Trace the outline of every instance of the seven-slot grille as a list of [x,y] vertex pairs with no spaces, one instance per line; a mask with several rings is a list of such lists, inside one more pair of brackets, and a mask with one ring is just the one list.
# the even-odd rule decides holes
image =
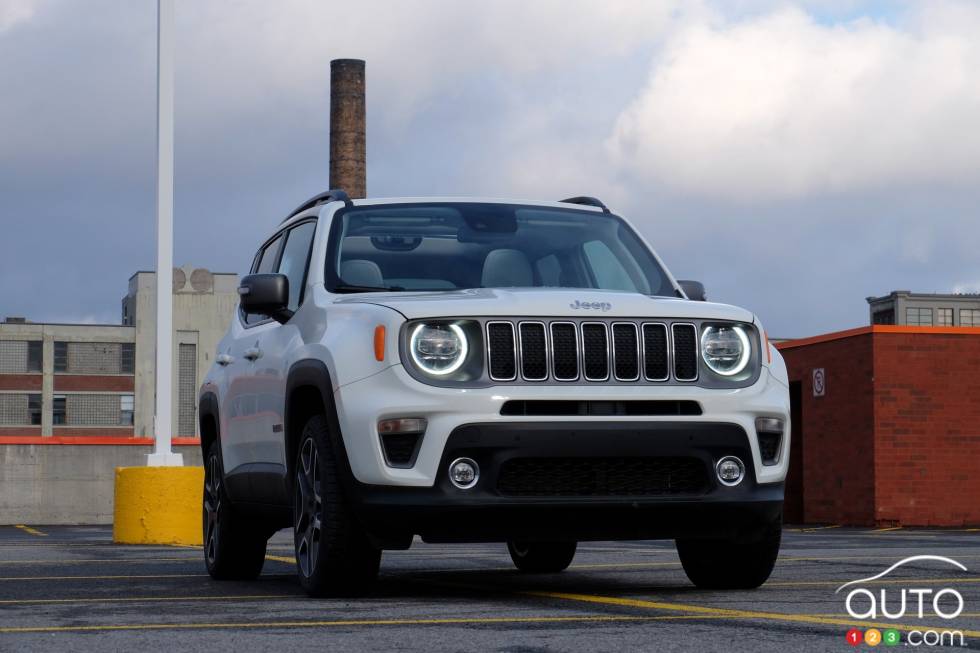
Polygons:
[[486,323],[487,355],[490,378],[495,381],[577,381],[600,382],[613,380],[623,382],[652,381],[696,381],[698,377],[698,346],[696,325],[689,323],[676,323],[617,321],[519,321],[493,320]]

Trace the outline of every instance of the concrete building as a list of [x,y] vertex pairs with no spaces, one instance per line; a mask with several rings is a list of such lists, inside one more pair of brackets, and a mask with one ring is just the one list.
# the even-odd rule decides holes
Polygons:
[[778,344],[786,361],[791,384],[792,438],[790,470],[787,480],[785,522],[874,526],[980,526],[980,479],[975,468],[980,456],[980,360],[980,327],[955,328],[875,325]]
[[[0,324],[0,436],[41,437],[95,437],[152,438],[155,388],[155,273],[139,271],[130,278],[128,292],[122,301],[121,325],[34,324],[21,319],[9,319]],[[174,356],[173,421],[176,437],[197,437],[196,394],[237,304],[237,274],[216,274],[204,269],[175,268],[174,273]]]
[[882,297],[868,297],[871,325],[893,325],[955,327],[980,327],[980,294],[940,294],[916,293],[906,290],[899,290]]
[[[238,275],[231,273],[212,273],[205,269],[186,267],[173,269],[173,321],[174,325],[172,411],[175,437],[194,437],[199,435],[196,412],[197,392],[212,361],[219,341],[226,331],[238,303]],[[128,293],[122,300],[122,324],[132,327],[136,354],[134,381],[136,408],[134,430],[136,436],[151,436],[153,432],[153,417],[155,390],[155,348],[156,288],[155,273],[141,271],[130,277]]]
[[[144,465],[153,443],[156,284],[153,272],[138,272],[129,279],[128,292],[123,299],[121,325],[39,324],[16,318],[0,322],[0,524],[108,523],[112,521],[114,468]],[[237,305],[237,276],[186,267],[173,270],[174,336],[173,441],[188,465],[201,465],[195,396]]]

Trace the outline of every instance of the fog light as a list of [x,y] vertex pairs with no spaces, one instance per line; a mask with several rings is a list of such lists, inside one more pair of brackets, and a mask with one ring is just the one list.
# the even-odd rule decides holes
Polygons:
[[449,473],[450,479],[454,486],[460,489],[469,489],[476,485],[479,478],[479,468],[476,462],[468,458],[459,458],[452,462],[449,468]]
[[739,458],[732,456],[727,456],[718,461],[716,465],[716,473],[719,481],[726,486],[734,486],[739,484],[744,477],[745,469],[742,462]]

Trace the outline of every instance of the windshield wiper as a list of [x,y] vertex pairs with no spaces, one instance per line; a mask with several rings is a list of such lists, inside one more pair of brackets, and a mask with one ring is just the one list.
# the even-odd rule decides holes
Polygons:
[[345,284],[336,285],[332,290],[333,293],[350,293],[375,292],[405,291],[405,288],[398,286],[383,287],[375,286],[364,286]]

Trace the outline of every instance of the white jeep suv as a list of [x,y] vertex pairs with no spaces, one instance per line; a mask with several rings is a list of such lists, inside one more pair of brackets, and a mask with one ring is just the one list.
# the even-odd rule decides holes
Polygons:
[[701,284],[675,280],[636,230],[593,197],[556,202],[523,202],[482,199],[350,199],[340,190],[313,197],[286,218],[258,250],[250,274],[241,281],[241,303],[200,392],[199,414],[206,469],[203,512],[206,565],[213,578],[252,578],[262,569],[267,539],[279,528],[293,527],[299,580],[311,595],[363,593],[378,573],[382,549],[408,549],[416,535],[429,542],[506,542],[515,565],[526,572],[557,572],[569,566],[580,540],[675,539],[684,571],[701,588],[750,588],[767,580],[778,552],[790,430],[786,367],[756,317],[744,309],[705,301]]

